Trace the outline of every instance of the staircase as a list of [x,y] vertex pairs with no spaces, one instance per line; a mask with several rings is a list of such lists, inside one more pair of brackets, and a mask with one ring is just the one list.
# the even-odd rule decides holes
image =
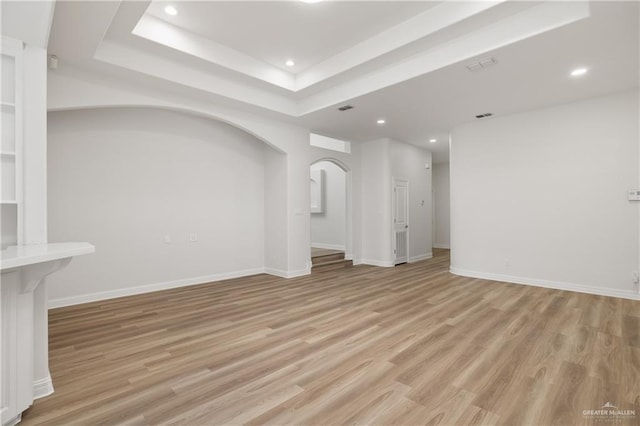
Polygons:
[[336,253],[312,257],[312,268],[311,272],[314,273],[338,270],[353,266],[353,262],[350,260],[345,260],[345,256],[344,252]]

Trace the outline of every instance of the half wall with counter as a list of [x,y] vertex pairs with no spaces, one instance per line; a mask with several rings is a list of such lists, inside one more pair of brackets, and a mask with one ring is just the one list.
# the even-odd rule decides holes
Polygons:
[[95,249],[90,243],[59,243],[10,246],[0,252],[0,322],[1,326],[0,357],[0,417],[3,426],[13,425],[21,420],[22,413],[37,399],[53,392],[53,386],[48,366],[48,336],[47,303],[46,298],[36,298],[36,289],[45,285],[45,277],[68,265],[75,256],[93,253]]

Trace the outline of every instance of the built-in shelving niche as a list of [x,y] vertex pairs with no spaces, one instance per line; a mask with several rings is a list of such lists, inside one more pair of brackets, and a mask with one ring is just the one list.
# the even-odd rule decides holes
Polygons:
[[10,245],[21,244],[21,227],[22,193],[21,189],[22,157],[21,99],[22,85],[21,73],[22,65],[22,44],[3,39],[1,56],[0,121],[1,136],[0,151],[0,217],[1,245],[3,249]]

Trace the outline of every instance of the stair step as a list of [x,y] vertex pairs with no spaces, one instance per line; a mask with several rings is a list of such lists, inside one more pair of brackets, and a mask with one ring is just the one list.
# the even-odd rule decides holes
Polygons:
[[345,254],[343,253],[335,253],[337,254],[332,254],[323,256],[313,257],[312,259],[312,263],[313,265],[329,263],[336,261],[340,261],[344,260]]
[[352,260],[348,260],[340,259],[341,260],[336,260],[325,262],[318,264],[314,264],[312,267],[312,273],[317,272],[322,272],[342,269],[347,268],[352,266],[353,264]]

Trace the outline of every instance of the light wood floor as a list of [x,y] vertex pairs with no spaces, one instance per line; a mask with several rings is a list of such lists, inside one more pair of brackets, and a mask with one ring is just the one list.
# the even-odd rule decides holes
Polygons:
[[619,426],[640,424],[640,302],[458,277],[448,273],[448,251],[438,251],[436,259],[390,268],[360,266],[289,280],[264,275],[53,310],[50,314],[51,369],[56,393],[39,401],[24,415],[24,424],[178,424],[201,425],[244,424],[336,424],[465,425],[469,424],[540,425],[608,424],[599,419],[582,415],[584,410],[599,410],[607,401],[623,410],[636,409],[636,417],[614,419]]

